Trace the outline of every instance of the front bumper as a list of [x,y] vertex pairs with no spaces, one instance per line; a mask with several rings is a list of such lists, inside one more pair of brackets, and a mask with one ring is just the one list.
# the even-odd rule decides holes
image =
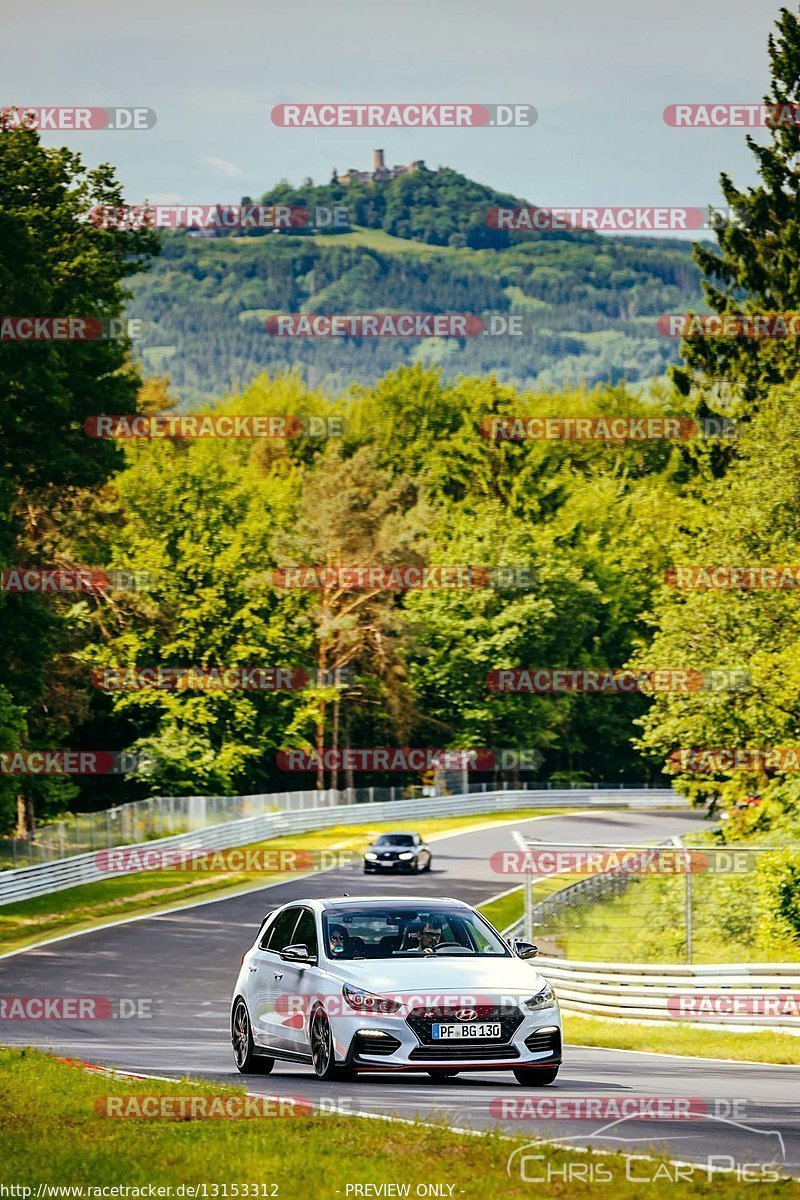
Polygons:
[[356,1070],[377,1072],[454,1070],[458,1071],[550,1067],[560,1065],[562,1057],[562,1032],[559,1008],[555,1006],[535,1013],[520,1012],[521,1018],[510,1031],[511,1021],[505,1023],[500,1039],[461,1041],[450,1040],[434,1041],[425,1037],[425,1031],[417,1025],[416,1032],[405,1015],[400,1014],[331,1018],[331,1026],[337,1060]]
[[364,871],[387,874],[393,871],[414,871],[417,865],[417,860],[400,860],[372,861],[364,860]]

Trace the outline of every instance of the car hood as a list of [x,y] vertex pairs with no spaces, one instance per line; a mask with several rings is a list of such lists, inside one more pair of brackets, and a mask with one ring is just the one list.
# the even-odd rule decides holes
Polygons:
[[531,996],[543,988],[546,981],[530,963],[517,958],[502,959],[490,957],[446,958],[432,956],[405,960],[352,960],[336,962],[327,968],[332,975],[343,981],[376,993],[452,993],[457,991],[492,995],[515,994]]

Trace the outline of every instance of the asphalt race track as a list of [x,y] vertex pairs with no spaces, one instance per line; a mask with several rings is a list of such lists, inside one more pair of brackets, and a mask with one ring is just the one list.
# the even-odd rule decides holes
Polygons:
[[[388,881],[351,867],[317,874],[159,916],[146,917],[64,939],[0,959],[0,996],[101,996],[152,999],[152,1017],[91,1021],[0,1021],[0,1042],[11,1045],[34,1044],[57,1053],[144,1074],[196,1077],[245,1085],[252,1091],[337,1101],[344,1110],[442,1120],[460,1127],[504,1126],[509,1132],[544,1136],[566,1144],[603,1146],[641,1155],[656,1150],[682,1162],[707,1163],[709,1156],[742,1164],[775,1163],[785,1173],[800,1174],[800,1069],[567,1046],[558,1083],[546,1089],[522,1089],[509,1073],[475,1072],[437,1083],[423,1075],[370,1076],[353,1082],[320,1083],[310,1067],[277,1063],[271,1075],[242,1077],[234,1068],[229,1035],[229,1002],[241,955],[251,944],[264,913],[280,903],[305,896],[401,893],[452,896],[476,904],[517,883],[490,870],[489,859],[493,851],[515,848],[511,830],[519,828],[543,839],[591,844],[657,841],[697,826],[703,817],[694,813],[609,810],[502,825],[434,840],[433,872],[419,877],[394,876]],[[712,1117],[687,1120],[627,1120],[612,1126],[605,1120],[495,1118],[499,1099],[594,1097],[688,1097],[705,1100]],[[647,1178],[648,1165],[641,1162],[632,1175]]]

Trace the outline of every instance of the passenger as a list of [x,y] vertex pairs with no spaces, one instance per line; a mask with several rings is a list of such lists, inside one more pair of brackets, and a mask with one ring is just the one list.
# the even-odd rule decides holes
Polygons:
[[329,944],[331,957],[342,957],[345,951],[346,931],[342,925],[331,925],[329,929]]

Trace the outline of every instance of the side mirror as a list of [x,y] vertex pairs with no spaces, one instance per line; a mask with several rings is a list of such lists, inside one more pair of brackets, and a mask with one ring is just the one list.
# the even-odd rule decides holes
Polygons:
[[531,943],[519,940],[515,940],[512,946],[513,952],[520,958],[525,960],[532,959],[538,956],[539,952],[538,947]]
[[310,954],[305,944],[294,944],[286,947],[279,952],[279,956],[286,961],[313,964],[317,964],[317,956]]

